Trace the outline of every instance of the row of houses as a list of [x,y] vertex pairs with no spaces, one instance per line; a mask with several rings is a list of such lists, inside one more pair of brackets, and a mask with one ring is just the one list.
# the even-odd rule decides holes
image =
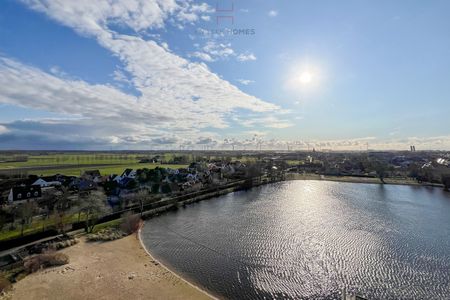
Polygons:
[[63,187],[72,191],[76,191],[80,192],[103,188],[108,197],[111,202],[116,202],[125,196],[131,194],[137,190],[143,188],[150,190],[154,193],[166,193],[184,191],[195,191],[200,189],[209,184],[220,184],[237,176],[242,176],[245,172],[245,164],[238,162],[227,163],[215,162],[203,163],[193,163],[187,168],[173,169],[160,167],[153,169],[126,169],[120,174],[103,175],[97,170],[93,170],[85,171],[80,177],[60,175],[38,177],[32,176],[25,180],[20,181],[10,189],[7,199],[7,204],[20,203],[25,201],[36,200],[40,198],[45,194],[50,194],[55,193]]

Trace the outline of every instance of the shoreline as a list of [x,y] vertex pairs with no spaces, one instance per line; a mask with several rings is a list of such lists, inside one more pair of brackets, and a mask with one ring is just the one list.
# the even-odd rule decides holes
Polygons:
[[212,299],[217,300],[219,300],[219,298],[211,294],[203,289],[199,286],[191,282],[174,271],[168,267],[159,260],[155,258],[147,248],[143,242],[141,235],[141,228],[138,233],[137,233],[139,241],[141,245],[141,246],[150,258],[152,260],[158,263],[161,267],[165,269],[171,273],[176,277],[195,289],[204,294]]
[[13,289],[0,299],[29,299],[33,300],[48,299],[66,299],[70,300],[83,299],[97,300],[102,299],[167,299],[180,300],[215,299],[186,281],[157,262],[148,253],[136,236],[132,235],[120,239],[106,242],[86,242],[85,237],[81,238],[79,244],[57,251],[69,255],[69,263],[65,265],[44,269],[27,276],[13,285]]
[[[312,180],[323,181],[355,183],[370,184],[383,184],[378,178],[370,177],[344,176],[319,175],[315,174],[307,174],[287,173],[285,181],[302,180]],[[400,185],[409,186],[428,187],[443,188],[443,184],[423,183],[419,183],[412,179],[405,179],[385,178],[384,181],[385,181],[384,185]]]

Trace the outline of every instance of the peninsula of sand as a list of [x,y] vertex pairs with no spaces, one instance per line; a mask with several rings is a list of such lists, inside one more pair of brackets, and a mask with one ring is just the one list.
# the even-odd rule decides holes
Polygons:
[[12,291],[6,295],[5,299],[27,299],[31,300],[52,299],[91,299],[95,300],[112,299],[211,299],[208,295],[197,289],[166,269],[148,255],[135,234],[115,241],[100,243],[87,243],[83,237],[78,244],[60,251],[69,256],[69,264],[40,271],[24,278],[14,285]]

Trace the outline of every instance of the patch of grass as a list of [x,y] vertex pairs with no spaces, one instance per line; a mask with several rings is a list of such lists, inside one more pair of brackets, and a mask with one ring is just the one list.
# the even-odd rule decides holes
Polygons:
[[120,225],[122,221],[122,219],[116,219],[111,221],[99,224],[94,227],[93,233],[97,233],[102,230],[106,228],[114,227],[118,228]]
[[[24,236],[27,235],[43,231],[49,228],[49,227],[56,226],[57,221],[51,216],[50,218],[35,220],[29,225],[25,225],[23,233]],[[0,231],[0,240],[6,240],[16,238],[21,236],[21,225],[16,225],[16,228],[13,230],[3,229],[5,230]],[[64,217],[64,223],[69,224],[77,222],[78,220],[83,221],[85,220],[85,215],[83,212],[80,216],[80,219],[78,219],[78,212],[73,214],[69,214]]]
[[[96,165],[73,167],[60,167],[56,165],[50,169],[43,170],[30,168],[25,171],[17,169],[11,169],[6,172],[13,174],[18,173],[23,173],[46,176],[58,174],[66,175],[71,176],[80,176],[84,171],[89,170],[94,170],[98,169],[102,175],[121,174],[124,170],[128,168],[135,169],[142,169],[144,168],[153,169],[157,167],[170,168],[184,168],[188,166],[185,164],[178,164],[174,165],[170,164],[162,164],[140,163],[129,163],[127,164],[115,164],[104,166],[106,165]],[[0,171],[5,171],[3,170],[0,169]]]
[[21,167],[39,166],[78,165],[112,164],[124,164],[137,163],[140,155],[132,154],[110,154],[106,153],[102,154],[88,154],[69,153],[65,154],[40,155],[32,156],[28,156],[28,160],[23,162],[6,162],[0,163],[0,169],[11,169]]

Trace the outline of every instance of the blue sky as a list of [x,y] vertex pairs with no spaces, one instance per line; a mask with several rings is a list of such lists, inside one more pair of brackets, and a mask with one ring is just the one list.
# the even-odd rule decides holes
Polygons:
[[[252,149],[261,141],[265,149],[304,149],[311,145],[324,149],[365,149],[367,143],[374,149],[408,149],[412,143],[419,149],[450,149],[449,115],[450,77],[450,38],[448,34],[450,3],[446,1],[352,1],[239,0],[229,1],[126,0],[122,1],[7,0],[0,2],[0,149],[166,149],[179,147],[201,149],[208,146],[214,149],[229,149],[233,143],[238,149]],[[241,34],[230,34],[229,30],[241,30]]]

